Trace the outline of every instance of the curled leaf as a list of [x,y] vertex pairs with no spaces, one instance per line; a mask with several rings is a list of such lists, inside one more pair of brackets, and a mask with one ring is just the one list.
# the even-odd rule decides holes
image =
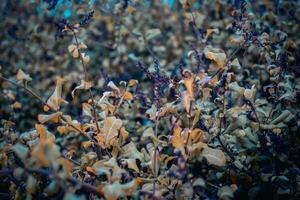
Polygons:
[[183,73],[184,80],[184,84],[188,92],[188,93],[192,99],[194,96],[193,87],[194,79],[193,74],[188,70],[184,70]]
[[210,60],[211,60],[215,63],[218,68],[220,68],[224,67],[225,62],[226,58],[226,54],[222,52],[218,49],[214,48],[205,48],[204,51],[205,56]]
[[191,106],[192,100],[193,102],[193,97],[191,96],[190,95],[187,91],[184,91],[182,94],[181,100],[182,100],[183,107],[184,107],[187,113],[190,113]]
[[56,82],[56,87],[53,93],[49,98],[47,101],[47,105],[49,105],[52,109],[56,111],[59,110],[61,104],[63,103],[67,103],[66,101],[62,99],[62,86],[65,81],[63,78],[58,78]]
[[209,36],[213,33],[219,34],[219,29],[215,28],[213,29],[207,29],[205,37],[205,42]]
[[16,76],[17,80],[21,81],[25,81],[26,82],[33,80],[32,79],[29,74],[26,74],[22,69],[18,69],[17,74]]
[[81,81],[80,85],[75,87],[71,94],[72,94],[72,98],[74,98],[76,90],[87,90],[91,88],[92,86],[92,82],[84,81],[86,80],[81,80]]
[[39,114],[38,117],[38,121],[43,124],[43,123],[48,122],[58,123],[61,115],[63,113],[59,112],[55,112],[57,113],[49,114],[50,115],[43,114]]
[[111,81],[110,81],[107,86],[112,89],[116,96],[120,95],[120,89]]

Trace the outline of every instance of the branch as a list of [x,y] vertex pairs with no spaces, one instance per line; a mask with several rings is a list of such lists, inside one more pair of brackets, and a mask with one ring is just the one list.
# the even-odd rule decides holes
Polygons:
[[[88,89],[89,95],[90,100],[91,98],[92,104],[93,116],[94,118],[98,134],[99,132],[100,134],[100,129],[98,123],[98,119],[96,110],[96,106],[93,93],[92,92],[91,88]],[[80,48],[78,48],[79,56],[84,72],[84,80],[87,81],[88,81],[87,73],[87,69],[84,63]],[[79,43],[76,32],[75,33],[74,29],[71,29],[73,36],[74,36],[77,47],[79,47]]]
[[[45,101],[37,94],[32,90],[26,86],[21,84],[19,84],[11,80],[0,75],[0,79],[2,79],[6,81],[19,88],[23,89],[23,90],[31,95],[42,103],[42,104],[47,106],[51,110],[57,112],[49,105],[48,105],[46,101]],[[62,115],[61,114],[61,119],[74,129],[77,131],[86,138],[93,142],[96,145],[100,147],[101,147],[92,137],[80,129],[75,126],[71,123],[68,122],[67,118],[66,118]]]

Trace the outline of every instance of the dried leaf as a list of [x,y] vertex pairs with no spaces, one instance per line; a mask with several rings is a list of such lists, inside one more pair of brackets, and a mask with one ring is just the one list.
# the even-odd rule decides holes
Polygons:
[[49,114],[50,115],[43,114],[39,114],[38,117],[38,121],[43,124],[44,123],[49,122],[58,123],[60,119],[60,117],[62,114],[62,112],[55,112],[57,113]]
[[92,106],[88,103],[83,103],[82,106],[82,114],[83,116],[87,116],[92,117],[92,110],[93,110]]
[[17,101],[15,102],[11,105],[13,109],[21,109],[22,108],[22,104],[19,102]]
[[58,146],[54,144],[53,140],[47,139],[45,140],[40,140],[38,144],[35,146],[31,152],[32,159],[33,158],[34,158],[36,162],[36,165],[43,167],[49,167],[50,165],[53,167],[57,168],[58,166],[57,159],[59,158],[60,154],[59,148]]
[[14,145],[13,148],[13,149],[16,153],[19,158],[24,162],[25,162],[29,151],[28,149],[29,148],[19,143],[18,143]]
[[105,141],[105,145],[108,145],[111,139],[112,139],[118,135],[119,131],[122,126],[123,123],[122,120],[118,119],[117,118],[113,116],[114,117],[107,117],[104,121],[104,126],[102,131],[106,136]]
[[123,197],[124,198],[128,196],[131,196],[132,194],[137,188],[141,182],[142,181],[138,178],[135,179],[125,184],[120,184],[119,182],[115,182],[111,184],[106,185],[102,190],[106,199],[112,200],[116,200]]
[[193,100],[194,97],[193,87],[194,79],[193,75],[190,71],[186,70],[183,73],[184,80],[184,84],[188,92],[188,93]]
[[87,166],[86,169],[87,172],[93,175],[96,175],[97,174],[95,169],[91,167]]
[[138,173],[140,173],[139,167],[138,169],[136,162],[136,159],[123,159],[123,162],[126,162],[128,168],[133,170],[137,172]]
[[119,96],[121,93],[119,88],[111,81],[110,81],[107,86],[112,89],[116,96]]
[[155,38],[159,36],[161,33],[160,29],[150,29],[146,31],[146,35],[145,36],[146,40],[150,40]]
[[173,136],[171,138],[171,142],[174,148],[181,150],[181,152],[184,152],[184,148],[185,144],[184,138],[181,135],[181,129],[176,123],[175,126],[173,130]]
[[248,101],[254,102],[255,94],[256,92],[255,85],[252,85],[251,89],[245,89],[244,91],[244,95],[245,99],[250,100]]
[[124,96],[124,100],[132,100],[133,98],[133,97],[132,93],[128,92],[129,91],[125,91]]
[[131,6],[129,6],[127,7],[127,11],[130,15],[131,14],[137,10],[133,7]]
[[87,149],[94,143],[91,141],[84,141],[86,142],[82,142],[83,147],[86,149]]
[[17,74],[16,76],[17,80],[21,81],[25,81],[26,82],[33,80],[32,79],[29,74],[26,74],[22,69],[18,69]]
[[209,164],[218,166],[222,167],[225,166],[226,160],[226,158],[223,152],[224,151],[222,151],[218,149],[214,149],[209,147],[205,147],[201,153],[202,156],[206,158]]
[[68,103],[62,99],[62,84],[66,81],[62,78],[58,78],[56,82],[56,87],[53,93],[49,98],[47,101],[47,105],[49,105],[53,110],[58,111],[60,107],[61,104],[64,103]]
[[85,53],[81,53],[81,56],[84,63],[86,64],[90,62],[90,57]]
[[190,95],[187,91],[185,91],[181,93],[182,97],[182,99],[181,97],[183,106],[188,114],[189,113],[190,113],[191,104],[193,100],[193,97],[191,96]]
[[74,98],[76,90],[87,90],[91,88],[92,86],[92,82],[88,82],[84,80],[81,80],[81,82],[79,86],[76,86],[72,92],[72,98]]
[[230,199],[234,197],[234,192],[232,188],[228,186],[224,186],[220,188],[219,187],[218,194],[217,193],[218,197],[222,200],[225,200]]
[[59,165],[60,163],[61,165],[63,168],[63,169],[67,176],[69,176],[73,169],[73,163],[67,159],[63,158],[59,158],[58,161]]
[[213,48],[205,48],[204,51],[205,56],[210,60],[214,61],[214,62],[218,68],[223,68],[225,63],[226,58],[226,54],[217,49]]
[[207,29],[205,37],[205,42],[209,36],[213,33],[219,34],[219,29],[215,28],[213,29]]
[[136,145],[132,142],[131,142],[127,144],[122,147],[122,152],[120,156],[120,158],[129,158],[138,159],[142,161],[143,156],[141,152],[140,153],[136,147]]
[[128,86],[131,87],[137,84],[139,82],[137,80],[131,79],[130,79],[128,83]]

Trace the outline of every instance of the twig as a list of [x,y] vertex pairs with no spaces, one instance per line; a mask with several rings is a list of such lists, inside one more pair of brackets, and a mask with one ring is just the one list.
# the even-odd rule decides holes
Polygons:
[[[233,162],[235,159],[234,157],[224,144],[222,140],[221,141],[222,129],[222,118],[220,113],[219,112],[219,133],[217,134],[217,138],[222,148],[230,158]],[[224,116],[225,114],[225,95],[226,89],[225,91],[226,85],[225,83],[224,87],[224,91],[225,90],[222,96],[222,100],[223,102],[222,107],[222,111],[221,111]]]
[[53,108],[51,106],[47,104],[47,102],[42,99],[42,98],[29,88],[27,86],[20,84],[17,83],[9,79],[4,77],[1,75],[0,74],[0,79],[2,79],[6,81],[19,88],[23,89],[31,95],[38,100],[44,105],[45,105],[51,109]]
[[[56,112],[52,107],[37,94],[32,90],[26,86],[19,84],[11,80],[0,75],[0,79],[2,79],[10,83],[15,86],[24,90],[38,100],[44,105],[45,105],[53,111]],[[80,129],[75,126],[71,123],[68,122],[67,118],[62,115],[59,117],[63,120],[70,126],[77,131],[82,135],[93,142],[95,145],[100,146],[92,137]]]
[[121,105],[123,101],[128,88],[128,86],[126,86],[124,93],[121,98],[114,110],[112,114],[114,115],[117,111]]
[[[88,81],[87,73],[87,69],[84,63],[84,62],[81,51],[79,47],[79,43],[76,32],[75,33],[74,29],[71,29],[73,35],[75,39],[76,44],[78,49],[79,56],[84,72],[84,80],[87,81]],[[91,100],[92,105],[93,115],[95,122],[98,133],[100,133],[100,129],[98,123],[98,119],[96,110],[96,106],[94,98],[94,96],[90,87],[89,87],[88,91],[89,93],[89,97]]]
[[251,109],[254,114],[255,117],[257,122],[259,123],[259,128],[261,124],[261,123],[257,114],[255,107],[251,101],[247,100],[247,102]]
[[[78,180],[73,177],[67,177],[66,180],[71,183],[79,186],[88,192],[93,193],[100,197],[104,197],[104,194],[96,187],[87,183],[82,182]],[[34,173],[54,179],[60,181],[65,181],[61,177],[54,173],[49,171],[49,170],[37,168],[33,169],[27,169],[25,168],[26,171],[30,173]],[[3,169],[1,170],[0,171],[0,175],[3,176],[5,175],[6,176],[11,174],[15,171],[12,169]]]
[[[153,188],[153,196],[155,193],[156,189],[156,185],[157,173],[158,173],[156,168],[157,162],[157,149],[158,151],[157,145],[155,145],[154,150],[154,164],[153,169],[154,173]],[[159,116],[156,115],[155,120],[155,130],[154,134],[156,138],[157,136],[158,128]]]
[[[82,182],[78,180],[73,177],[67,177],[66,180],[71,183],[77,185],[78,185],[82,188],[88,192],[93,193],[100,197],[103,197],[104,195],[101,191],[94,186],[87,183]],[[54,173],[44,169],[27,169],[28,172],[33,173],[37,173],[41,175],[49,177],[60,181],[64,181],[61,177]]]
[[185,146],[186,151],[187,149],[187,147],[188,145],[191,132],[190,128],[191,129],[190,125],[191,113],[192,109],[193,101],[190,101],[190,105],[189,110],[187,114],[188,122],[188,128],[189,128],[187,139]]

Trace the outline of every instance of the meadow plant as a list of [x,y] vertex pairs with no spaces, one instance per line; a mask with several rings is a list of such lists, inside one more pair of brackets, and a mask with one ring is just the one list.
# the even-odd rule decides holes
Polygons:
[[[300,199],[299,140],[300,117],[299,22],[299,1],[212,1],[133,1],[34,1],[17,4],[13,1],[0,2],[3,19],[0,24],[1,32],[0,104],[0,199],[214,199]],[[20,13],[13,16],[14,9]]]

